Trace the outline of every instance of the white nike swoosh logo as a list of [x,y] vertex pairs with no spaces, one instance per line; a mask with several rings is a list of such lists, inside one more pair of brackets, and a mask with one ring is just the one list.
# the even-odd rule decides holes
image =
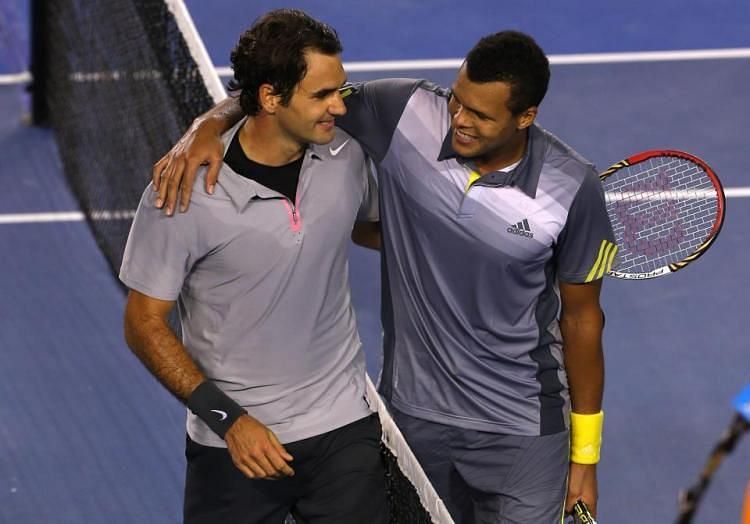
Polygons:
[[228,415],[227,414],[226,412],[219,410],[209,410],[212,412],[216,413],[222,417],[218,420],[222,421],[226,419]]
[[329,147],[329,151],[332,156],[337,156],[342,149],[346,146],[350,139],[348,139],[336,148]]

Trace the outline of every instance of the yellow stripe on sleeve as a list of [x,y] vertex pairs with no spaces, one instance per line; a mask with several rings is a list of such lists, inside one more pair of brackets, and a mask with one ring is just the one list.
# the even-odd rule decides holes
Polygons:
[[612,268],[614,261],[616,255],[618,251],[618,245],[610,243],[611,247],[608,255],[604,265],[602,269],[602,277],[609,272]]
[[616,251],[616,246],[608,241],[607,246],[605,250],[605,254],[603,258],[602,262],[599,267],[596,278],[599,279],[603,278],[607,267],[610,266],[611,268],[610,258],[611,260],[611,254]]
[[592,268],[586,278],[584,282],[591,282],[596,274],[598,266],[600,265],[606,246],[606,240],[603,240],[600,245],[600,246],[596,260]]
[[614,259],[614,256],[617,251],[617,246],[614,244],[606,240],[602,240],[596,260],[585,280],[586,283],[602,278],[605,272],[610,270]]

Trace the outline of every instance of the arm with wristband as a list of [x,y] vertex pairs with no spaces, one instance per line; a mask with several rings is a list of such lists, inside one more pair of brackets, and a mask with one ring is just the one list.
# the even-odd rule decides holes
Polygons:
[[596,513],[597,491],[596,465],[599,460],[603,418],[601,408],[604,379],[604,366],[601,339],[603,327],[603,316],[599,303],[601,279],[582,284],[560,283],[562,310],[560,322],[564,348],[564,361],[569,384],[572,407],[571,420],[571,452],[566,509],[568,513],[578,500],[583,500],[595,516]]
[[169,326],[168,315],[175,302],[156,299],[131,289],[128,296],[125,315],[125,337],[130,348],[156,378],[179,400],[184,403],[216,433],[226,441],[228,450],[235,465],[249,478],[275,478],[294,475],[294,471],[288,463],[293,457],[287,453],[272,431],[251,416],[239,405],[204,376]]

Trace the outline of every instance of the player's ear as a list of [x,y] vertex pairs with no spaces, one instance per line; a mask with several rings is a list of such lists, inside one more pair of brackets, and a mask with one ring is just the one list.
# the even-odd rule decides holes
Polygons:
[[266,113],[273,114],[275,113],[277,108],[281,102],[281,96],[276,94],[275,90],[271,84],[263,84],[259,87],[258,94],[258,101],[260,106]]
[[538,106],[533,106],[528,108],[516,116],[516,125],[519,130],[525,129],[532,125],[537,115],[538,111]]

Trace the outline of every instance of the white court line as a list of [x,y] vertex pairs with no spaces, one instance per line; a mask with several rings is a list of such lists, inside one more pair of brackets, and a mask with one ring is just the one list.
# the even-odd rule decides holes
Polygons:
[[727,48],[724,49],[684,50],[637,52],[610,53],[571,54],[565,55],[549,55],[550,63],[560,65],[641,62],[675,61],[750,58],[750,48]]
[[11,74],[0,75],[0,85],[8,85],[21,84],[30,82],[32,78],[30,73],[28,71],[24,71],[19,73]]
[[725,188],[724,190],[726,198],[745,198],[750,197],[750,187],[735,187],[733,188]]
[[13,224],[34,223],[84,221],[85,215],[81,212],[52,212],[50,213],[36,213],[14,214],[0,214],[0,224]]
[[[67,212],[33,213],[5,214],[0,214],[0,225],[9,224],[44,223],[55,222],[80,222],[86,219],[84,213],[77,211],[71,211]],[[131,219],[135,214],[135,210],[100,210],[94,212],[93,220],[118,220]],[[750,197],[750,187],[735,187],[733,188],[725,188],[725,194],[727,198],[746,198]]]
[[[685,50],[635,52],[572,54],[549,55],[550,64],[557,65],[595,64],[667,61],[750,58],[750,48],[726,48],[720,49]],[[463,58],[447,59],[402,60],[380,61],[370,61],[348,62],[344,63],[345,69],[350,72],[368,72],[391,71],[422,70],[456,69],[462,64]],[[0,75],[0,85],[24,83],[31,81],[31,75],[27,70],[16,74]],[[216,72],[223,77],[232,76],[233,72],[229,66],[216,67]]]
[[[686,50],[637,52],[572,54],[548,55],[549,60],[552,65],[598,64],[617,63],[696,60],[750,58],[750,48],[728,48],[724,49]],[[348,62],[344,63],[344,68],[349,72],[368,72],[391,71],[457,69],[463,63],[463,58],[446,59],[404,60]],[[221,76],[232,76],[233,72],[230,67],[217,67],[217,73]]]
[[[42,223],[57,222],[78,222],[83,221],[87,218],[84,213],[79,211],[69,211],[67,212],[33,213],[9,214],[0,214],[0,225],[7,224]],[[92,219],[96,221],[117,220],[124,220],[133,218],[135,215],[135,210],[97,210],[92,212]]]

